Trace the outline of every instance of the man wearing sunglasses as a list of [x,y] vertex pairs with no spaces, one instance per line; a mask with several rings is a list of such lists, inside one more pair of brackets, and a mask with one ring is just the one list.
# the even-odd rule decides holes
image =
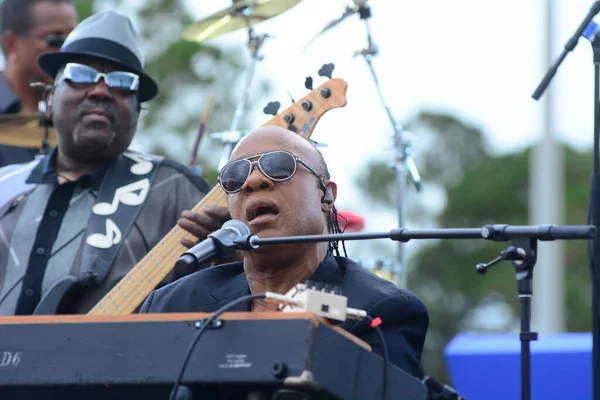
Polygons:
[[[43,96],[44,85],[31,87],[30,83],[39,82],[45,85],[51,83],[52,79],[42,72],[37,63],[37,57],[44,52],[59,50],[67,36],[77,24],[77,14],[71,0],[3,0],[1,10],[2,47],[5,65],[4,71],[0,75],[0,114],[11,114],[22,113],[29,114],[38,112],[38,105]],[[39,149],[5,145],[0,144],[0,167],[11,164],[23,163],[32,161]],[[18,134],[19,125],[15,129],[15,134]]]
[[[154,98],[158,92],[157,83],[144,71],[140,37],[130,18],[108,10],[94,15],[80,23],[67,38],[60,52],[46,53],[37,59],[41,67],[55,82],[47,102],[57,134],[58,145],[49,155],[39,160],[25,178],[33,187],[20,192],[0,207],[0,315],[30,315],[53,285],[68,276],[76,277],[84,291],[79,299],[68,305],[66,313],[86,313],[177,224],[181,212],[194,206],[212,187],[181,164],[155,156],[127,151],[137,128],[141,104]],[[0,168],[1,185],[10,185],[11,179],[19,179],[9,174],[4,176]],[[167,278],[167,282],[193,271],[177,270]],[[224,221],[216,221],[207,217],[218,229]]]
[[[423,303],[414,295],[373,274],[348,258],[339,256],[337,243],[307,243],[290,245],[264,246],[253,252],[244,252],[243,262],[224,264],[200,271],[152,292],[143,305],[139,312],[155,313],[164,312],[213,312],[228,303],[244,295],[270,292],[285,293],[299,283],[308,280],[333,287],[337,286],[348,299],[348,306],[365,310],[374,318],[379,316],[383,322],[381,326],[388,346],[390,361],[414,376],[418,376],[421,355],[429,321],[428,313]],[[220,170],[219,183],[227,194],[231,217],[246,224],[253,234],[263,237],[275,237],[322,234],[340,232],[334,206],[338,187],[330,178],[325,162],[317,149],[300,136],[277,126],[267,126],[257,130],[242,139],[232,153],[232,161]],[[382,354],[380,339],[367,321],[359,322],[348,320],[340,326],[369,343],[375,352]],[[249,304],[240,304],[229,311],[277,311],[277,306],[259,299]]]

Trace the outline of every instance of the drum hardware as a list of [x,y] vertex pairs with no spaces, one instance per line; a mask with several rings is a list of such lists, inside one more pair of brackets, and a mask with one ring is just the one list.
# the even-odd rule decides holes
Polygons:
[[303,51],[313,44],[315,40],[323,34],[339,24],[341,22],[352,15],[358,12],[361,7],[365,6],[368,0],[352,0],[340,14],[337,18],[335,18],[329,23],[316,35],[304,46]]
[[[42,100],[38,102],[38,113],[25,113],[0,115],[0,144],[11,146],[30,148],[39,148],[38,156],[42,156],[48,154],[52,148],[56,146],[57,142],[51,119],[47,112],[47,106],[46,101]],[[29,85],[35,87],[48,88],[48,86],[40,82],[34,82]]]
[[50,115],[47,111],[47,103],[43,100],[38,103],[39,117],[38,121],[39,125],[42,129],[42,138],[39,152],[37,156],[42,156],[47,155],[56,144],[57,143],[52,144],[50,140],[50,129],[54,126]]
[[182,36],[185,40],[199,42],[258,24],[276,16],[290,9],[302,1],[300,0],[234,0],[232,5],[188,26],[184,31]]
[[[406,191],[407,173],[410,173],[413,182],[417,191],[421,191],[421,178],[413,158],[413,151],[410,141],[405,137],[406,133],[401,125],[395,121],[394,117],[381,91],[379,80],[372,63],[373,58],[378,54],[378,49],[372,38],[369,22],[371,11],[367,0],[357,0],[351,2],[345,9],[338,18],[334,19],[319,32],[304,48],[305,50],[318,37],[352,15],[358,13],[365,24],[367,40],[367,47],[354,53],[354,56],[362,56],[365,60],[372,76],[378,96],[393,129],[394,161],[392,166],[396,176],[396,202],[398,217],[398,226],[405,227],[406,223],[406,212],[404,208],[404,199]],[[397,286],[407,288],[407,269],[405,264],[404,243],[398,242],[397,247],[395,271],[393,281]]]
[[29,148],[38,148],[40,156],[46,154],[57,144],[56,134],[52,128],[52,122],[45,113],[36,113],[34,114],[9,114],[0,116],[0,143],[5,145]]
[[205,131],[208,119],[212,111],[214,103],[214,95],[209,95],[207,98],[204,109],[199,126],[198,130],[192,150],[188,166],[193,170],[196,175],[200,175],[201,173],[200,167],[196,165],[198,151],[200,143]]
[[211,138],[219,139],[224,146],[221,158],[218,165],[219,170],[229,161],[231,153],[234,147],[246,133],[237,129],[246,110],[252,81],[258,61],[262,61],[264,57],[260,52],[265,40],[272,36],[265,33],[257,34],[254,29],[254,25],[276,16],[298,4],[302,0],[235,0],[233,5],[189,26],[181,36],[185,39],[200,42],[230,32],[244,28],[248,29],[248,38],[247,47],[251,57],[241,98],[238,103],[228,131],[210,134]]

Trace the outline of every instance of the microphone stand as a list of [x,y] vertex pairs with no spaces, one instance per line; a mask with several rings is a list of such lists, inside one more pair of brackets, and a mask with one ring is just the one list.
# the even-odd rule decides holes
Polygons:
[[[593,38],[590,37],[589,29],[595,24],[591,21],[600,11],[600,0],[596,0],[592,5],[588,13],[572,37],[567,41],[561,54],[550,68],[532,95],[536,101],[541,97],[569,52],[574,49],[582,35],[588,37],[591,41],[593,51],[594,75],[594,130],[593,153],[593,167],[591,183],[588,222],[600,230],[600,40],[596,32],[592,32]],[[592,302],[593,324],[592,330],[593,342],[592,371],[593,393],[593,400],[600,400],[600,380],[596,378],[600,375],[600,266],[599,262],[600,256],[600,238],[596,237],[592,242],[590,258],[590,264],[592,280]]]
[[491,266],[503,260],[511,260],[515,269],[517,282],[517,291],[520,303],[520,313],[521,331],[519,336],[521,343],[521,400],[531,400],[531,379],[530,342],[537,340],[537,333],[530,331],[533,270],[537,259],[537,241],[569,240],[576,239],[591,239],[596,242],[598,229],[595,225],[572,226],[543,225],[529,226],[488,225],[481,228],[410,230],[402,228],[392,230],[388,232],[316,235],[272,238],[260,238],[254,235],[249,235],[233,240],[244,250],[253,250],[262,245],[278,245],[283,244],[373,239],[391,239],[395,241],[407,242],[412,239],[482,239],[494,241],[511,241],[512,245],[506,250],[501,252],[501,256],[485,264],[478,264],[475,269],[481,274],[485,274]]
[[[378,54],[378,50],[372,38],[369,22],[371,15],[371,11],[369,5],[365,3],[360,6],[358,10],[361,20],[364,20],[366,29],[368,47],[356,53],[362,55],[368,66],[375,84],[376,91],[390,121],[394,132],[393,138],[395,151],[393,168],[396,176],[396,198],[398,217],[398,224],[400,227],[405,226],[406,214],[404,206],[404,198],[406,191],[407,170],[410,173],[417,191],[421,191],[421,179],[412,155],[412,149],[409,142],[403,136],[404,131],[401,125],[396,122],[384,98],[380,88],[380,83],[372,63],[372,58]],[[405,259],[403,245],[399,244],[397,250],[394,277],[394,282],[398,287],[402,286],[407,289],[407,269],[405,263]]]
[[519,336],[521,343],[520,361],[521,363],[521,400],[531,400],[531,363],[530,342],[538,340],[538,333],[530,331],[531,313],[531,300],[533,289],[533,269],[537,260],[537,240],[533,238],[512,239],[512,246],[501,252],[501,256],[485,264],[479,264],[475,267],[480,274],[485,274],[490,267],[503,260],[510,260],[515,268],[517,283],[517,294],[520,304],[520,321],[521,331]]
[[498,242],[509,241],[516,239],[535,239],[543,241],[589,239],[596,238],[597,228],[592,225],[548,225],[514,226],[496,224],[494,225],[486,225],[480,228],[453,228],[414,230],[403,228],[398,228],[385,232],[357,233],[312,235],[281,237],[261,238],[252,234],[244,235],[233,240],[240,250],[252,251],[263,245],[274,245],[339,241],[389,239],[396,241],[405,242],[416,239],[481,239]]

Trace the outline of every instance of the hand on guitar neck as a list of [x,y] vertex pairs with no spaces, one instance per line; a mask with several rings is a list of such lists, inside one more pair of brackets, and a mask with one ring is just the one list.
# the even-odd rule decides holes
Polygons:
[[[231,220],[231,217],[228,208],[217,206],[211,206],[203,209],[202,213],[186,210],[182,212],[181,218],[178,222],[178,226],[195,236],[198,240],[195,242],[191,240],[183,238],[180,241],[184,247],[191,248],[201,241],[205,240],[209,234],[221,228],[225,222]],[[236,252],[220,260],[215,260],[219,263],[225,263],[239,261],[243,258],[241,252]]]

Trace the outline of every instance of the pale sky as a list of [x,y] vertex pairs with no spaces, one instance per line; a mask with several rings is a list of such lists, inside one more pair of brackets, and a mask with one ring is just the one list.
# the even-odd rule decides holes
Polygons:
[[[402,124],[422,108],[449,112],[481,127],[488,135],[491,151],[506,152],[532,144],[541,139],[542,104],[530,96],[548,68],[543,64],[545,0],[506,0],[499,2],[475,0],[427,0],[402,2],[386,0],[369,0],[373,16],[370,21],[373,38],[380,50],[373,63],[384,95],[398,123]],[[353,57],[354,52],[366,46],[365,26],[356,13],[315,41],[305,52],[300,51],[318,31],[341,12],[348,2],[344,0],[304,0],[290,10],[255,27],[256,32],[275,36],[263,46],[264,60],[258,63],[255,84],[260,79],[269,80],[273,92],[268,98],[282,102],[282,110],[289,105],[288,89],[297,100],[308,93],[304,86],[305,76],[312,75],[317,86],[325,80],[316,74],[322,63],[332,62],[337,66],[333,76],[348,81],[347,106],[328,112],[318,123],[312,138],[328,144],[322,151],[339,186],[337,203],[339,208],[355,212],[366,218],[365,231],[389,230],[398,226],[395,213],[375,210],[369,202],[363,200],[354,184],[355,177],[369,158],[377,158],[392,161],[391,140],[392,129],[377,96],[369,70],[361,57]],[[552,82],[555,110],[555,133],[561,139],[580,148],[590,148],[593,140],[593,69],[591,45],[583,37],[575,50],[569,54]],[[556,57],[584,18],[593,2],[589,0],[554,0],[555,10],[553,49]],[[201,19],[230,5],[230,0],[213,0],[208,2],[188,1],[191,10]],[[211,39],[210,44],[230,46],[245,46],[248,32],[242,30]],[[248,111],[258,126],[270,118],[262,113],[265,100],[254,101],[251,95]],[[429,192],[426,176],[422,176],[425,189],[419,200],[439,207],[443,200]],[[414,137],[414,157],[419,159],[419,137]],[[410,229],[424,228],[407,224]],[[356,252],[350,251],[351,256],[360,257]]]
[[[384,95],[397,121],[402,124],[422,108],[447,111],[481,127],[489,135],[490,149],[496,152],[507,152],[534,143],[541,138],[542,103],[532,99],[531,95],[547,69],[543,64],[544,38],[544,0],[507,0],[500,2],[473,0],[427,0],[404,2],[384,0],[370,0],[372,36],[380,51],[374,62]],[[297,99],[305,95],[304,78],[308,75],[318,78],[316,71],[323,63],[332,62],[337,66],[333,76],[345,79],[349,83],[346,107],[330,111],[320,120],[312,139],[329,144],[323,151],[334,178],[340,186],[337,203],[340,207],[363,215],[366,219],[365,231],[387,230],[398,226],[396,217],[388,212],[377,212],[369,202],[362,200],[354,184],[355,175],[364,165],[363,160],[373,157],[393,160],[389,149],[392,130],[377,96],[369,70],[361,57],[353,58],[353,53],[366,45],[365,25],[355,14],[325,34],[304,52],[299,52],[318,31],[343,10],[347,2],[339,0],[304,0],[292,9],[255,27],[256,31],[276,36],[263,47],[264,60],[258,63],[257,76],[270,80],[274,93],[269,97],[282,103],[282,111],[288,104],[287,89]],[[555,132],[559,138],[580,148],[590,147],[593,140],[593,67],[591,45],[583,37],[575,50],[569,54],[552,83],[555,108]],[[592,2],[587,0],[555,0],[555,35],[553,47],[556,56],[588,12]],[[210,2],[191,2],[199,20],[228,6],[230,1],[214,0]],[[214,44],[245,46],[247,31],[238,31],[210,40]],[[255,116],[257,124],[269,120],[261,111],[265,103],[253,104],[251,99],[248,112]],[[414,144],[415,159],[419,157],[418,136]],[[433,202],[424,192],[423,201]],[[426,190],[428,176],[422,176]]]

